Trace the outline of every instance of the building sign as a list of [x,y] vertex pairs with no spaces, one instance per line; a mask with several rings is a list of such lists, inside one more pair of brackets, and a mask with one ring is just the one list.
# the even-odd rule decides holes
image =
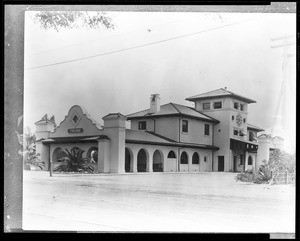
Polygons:
[[73,129],[68,129],[68,133],[82,133],[83,132],[83,128],[71,128]]

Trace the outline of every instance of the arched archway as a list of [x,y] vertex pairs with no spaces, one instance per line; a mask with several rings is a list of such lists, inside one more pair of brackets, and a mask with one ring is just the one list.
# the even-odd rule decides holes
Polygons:
[[148,157],[148,153],[144,150],[146,149],[142,149],[138,152],[137,159],[137,171],[140,172],[146,172],[147,170],[149,158]]
[[[53,152],[52,157],[53,167],[54,169],[58,166],[60,165],[63,160],[63,159],[66,155],[66,154],[63,148],[59,147],[57,147]],[[50,164],[49,167],[50,169]]]
[[249,156],[248,159],[248,165],[253,165],[253,161],[252,156]]
[[164,164],[163,156],[162,152],[160,150],[156,150],[153,154],[153,172],[163,172],[163,162]]
[[126,147],[125,150],[125,172],[133,172],[133,154],[131,150],[131,149]]
[[91,147],[87,152],[86,157],[89,158],[91,163],[97,163],[98,161],[98,148],[94,146],[95,147]]
[[61,162],[63,157],[67,156],[66,155],[64,151],[61,147],[57,147],[53,152],[52,157],[52,161],[55,162]]
[[200,161],[199,154],[196,152],[195,151],[192,157],[192,164],[200,164]]

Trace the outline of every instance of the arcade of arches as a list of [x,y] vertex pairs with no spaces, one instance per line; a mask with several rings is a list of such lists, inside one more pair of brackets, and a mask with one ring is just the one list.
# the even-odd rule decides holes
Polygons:
[[[124,170],[126,173],[139,172],[166,172],[189,171],[195,172],[200,171],[210,171],[210,161],[204,162],[204,157],[210,152],[191,150],[182,150],[179,152],[175,147],[173,150],[169,148],[151,147],[135,145],[125,146],[125,153]],[[54,168],[58,166],[66,155],[64,149],[67,149],[72,152],[80,149],[84,150],[83,157],[89,159],[90,163],[94,168],[94,172],[98,173],[98,148],[96,144],[84,145],[79,144],[72,146],[58,145],[51,147],[51,160],[52,158]]]

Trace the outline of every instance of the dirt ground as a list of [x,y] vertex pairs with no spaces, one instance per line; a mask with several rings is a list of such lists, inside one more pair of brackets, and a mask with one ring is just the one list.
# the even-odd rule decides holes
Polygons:
[[50,178],[48,172],[25,171],[23,189],[23,230],[30,230],[96,231],[131,232],[175,232],[262,233],[295,233],[295,187],[290,185],[281,185],[251,184],[236,182],[234,178],[237,174],[231,173],[178,173],[112,174],[55,174]]

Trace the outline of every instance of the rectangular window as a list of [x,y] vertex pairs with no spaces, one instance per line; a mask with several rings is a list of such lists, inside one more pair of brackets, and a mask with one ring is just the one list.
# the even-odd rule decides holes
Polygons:
[[238,109],[239,105],[237,102],[234,102],[234,109]]
[[146,130],[146,121],[140,121],[138,124],[138,129],[141,130]]
[[210,103],[209,102],[207,103],[203,103],[203,110],[210,110]]
[[222,107],[222,102],[221,101],[219,102],[214,102],[213,107],[214,105],[214,109],[221,109]]
[[205,124],[205,133],[204,131],[205,135],[209,135],[209,124]]
[[237,136],[238,136],[239,132],[238,130],[234,129],[234,130],[233,134]]
[[242,104],[240,104],[240,107],[241,111],[244,111],[244,105]]
[[182,120],[182,132],[186,132],[187,134],[188,130],[188,121],[186,120]]

